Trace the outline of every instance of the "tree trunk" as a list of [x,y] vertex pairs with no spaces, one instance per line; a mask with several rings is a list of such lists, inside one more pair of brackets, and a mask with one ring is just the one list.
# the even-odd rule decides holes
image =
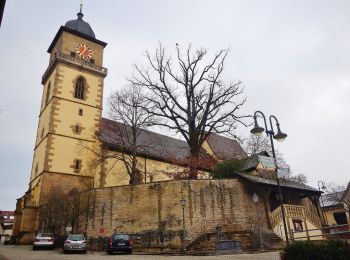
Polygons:
[[189,179],[197,179],[198,177],[199,152],[199,147],[197,146],[193,147],[191,147],[191,154],[189,160]]

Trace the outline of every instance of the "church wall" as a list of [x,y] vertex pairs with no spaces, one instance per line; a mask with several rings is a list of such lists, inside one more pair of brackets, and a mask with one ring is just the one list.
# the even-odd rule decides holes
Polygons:
[[37,176],[44,171],[45,161],[46,154],[47,144],[48,139],[46,138],[36,147],[33,159],[32,171],[31,176],[31,181]]
[[[219,224],[232,230],[252,230],[252,227],[258,225],[266,228],[266,222],[263,204],[259,201],[257,209],[252,201],[252,195],[243,185],[240,180],[201,180],[167,181],[155,183],[148,183],[131,186],[124,186],[96,189],[81,193],[81,212],[79,225],[81,233],[85,231],[89,237],[109,236],[114,231],[138,234],[143,238],[147,237],[152,240],[150,246],[175,246],[179,244],[182,227],[182,208],[179,203],[181,198],[186,198],[185,215],[185,226],[187,233],[186,239],[190,241],[207,231],[214,232],[215,226]],[[260,219],[256,219],[256,208],[259,212]]]
[[[88,174],[90,173],[84,170],[87,168],[88,158],[88,151],[84,149],[81,145],[81,140],[69,138],[63,136],[55,135],[52,138],[52,147],[51,152],[52,156],[50,158],[50,171],[54,172],[81,175],[82,173]],[[75,169],[75,160],[81,160],[81,164],[80,169]]]
[[50,123],[52,107],[53,102],[52,102],[47,105],[47,107],[42,112],[39,118],[38,128],[37,131],[36,146],[40,143],[42,139],[46,137],[46,136],[50,131]]
[[[99,119],[99,115],[95,108],[93,108],[64,100],[60,100],[60,108],[59,106],[60,115],[57,116],[57,120],[60,120],[60,124],[55,127],[55,131],[60,134],[74,137],[87,140],[94,141],[94,139],[96,128],[95,122]],[[81,117],[79,114],[79,109],[83,109],[83,114]],[[76,131],[76,125],[80,126],[79,127],[79,132]]]
[[[101,108],[102,104],[102,96],[103,80],[101,77],[89,72],[85,70],[80,71],[75,68],[65,64],[58,64],[57,69],[57,76],[62,80],[58,85],[59,92],[57,93],[59,97],[68,99],[74,102],[80,103],[92,106],[97,108]],[[76,81],[79,76],[83,76],[86,80],[85,95],[86,93],[84,100],[74,98],[74,93],[75,85]]]
[[[138,168],[141,172],[141,178],[140,182],[153,182],[169,180],[174,179],[173,174],[183,171],[185,168],[174,164],[155,160],[150,159],[146,159],[142,157],[138,157]],[[106,172],[108,172],[106,176],[105,183],[105,187],[125,185],[129,184],[129,179],[130,179],[124,164],[122,161],[117,161],[110,159],[106,161],[104,167]],[[209,177],[208,173],[204,172],[200,172],[198,178],[201,179],[208,179]],[[97,176],[95,181],[96,185],[95,187],[99,187],[99,176]],[[146,168],[146,174],[144,173]]]
[[42,179],[40,198],[41,203],[47,199],[47,195],[51,191],[52,187],[57,186],[63,190],[65,192],[67,192],[74,188],[78,188],[78,190],[83,191],[92,188],[93,183],[93,179],[89,176],[74,176],[67,174],[59,174],[51,172],[47,172],[43,174]]

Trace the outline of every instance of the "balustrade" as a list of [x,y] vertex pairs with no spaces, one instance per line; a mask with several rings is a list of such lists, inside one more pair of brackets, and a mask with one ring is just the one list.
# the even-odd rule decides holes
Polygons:
[[[321,227],[321,222],[318,216],[314,214],[303,206],[294,205],[284,204],[285,214],[286,219],[291,218],[305,219],[307,220],[317,227]],[[282,222],[282,216],[281,207],[279,207],[269,214],[270,216],[270,221],[273,228],[277,226],[278,224]]]

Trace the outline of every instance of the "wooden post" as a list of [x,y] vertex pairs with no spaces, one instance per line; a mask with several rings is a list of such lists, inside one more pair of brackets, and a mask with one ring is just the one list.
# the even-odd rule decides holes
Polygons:
[[307,222],[305,214],[305,210],[304,207],[302,211],[303,213],[303,220],[305,224],[305,228],[307,239],[308,240],[310,240],[308,229]]

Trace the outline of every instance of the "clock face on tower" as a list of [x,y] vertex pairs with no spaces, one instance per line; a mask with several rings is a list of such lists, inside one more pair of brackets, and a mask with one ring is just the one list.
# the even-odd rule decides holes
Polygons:
[[76,48],[76,53],[82,58],[87,59],[92,57],[92,53],[93,53],[92,51],[87,45],[83,44],[79,44]]

